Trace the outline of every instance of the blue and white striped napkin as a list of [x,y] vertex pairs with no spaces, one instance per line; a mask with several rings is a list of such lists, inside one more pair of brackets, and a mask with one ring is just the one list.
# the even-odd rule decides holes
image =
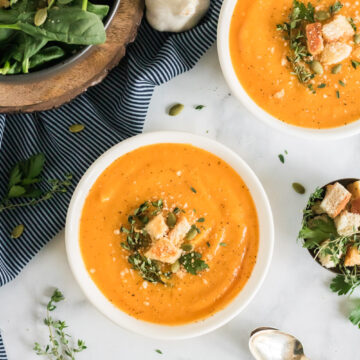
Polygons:
[[[192,30],[178,34],[155,32],[144,19],[136,41],[128,47],[127,55],[100,85],[93,87],[70,103],[58,109],[35,114],[16,114],[10,115],[0,114],[0,196],[6,193],[9,171],[20,160],[25,159],[38,152],[43,152],[46,156],[46,163],[44,177],[61,179],[65,173],[71,172],[75,177],[70,191],[34,207],[22,208],[0,213],[0,286],[14,279],[36,253],[63,228],[67,209],[72,193],[77,182],[92,162],[108,148],[126,138],[141,132],[153,91],[155,87],[192,68],[207,49],[212,45],[216,38],[217,23],[222,0],[212,0],[210,9],[203,21]],[[25,230],[20,239],[10,239],[10,233],[17,224],[24,224]],[[76,122],[86,125],[85,130],[76,134],[69,133],[68,127]],[[6,360],[6,355],[0,333],[0,360]]]

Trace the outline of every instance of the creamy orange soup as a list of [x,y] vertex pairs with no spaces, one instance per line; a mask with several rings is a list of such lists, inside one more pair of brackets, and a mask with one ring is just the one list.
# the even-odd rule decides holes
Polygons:
[[[232,62],[237,76],[245,90],[258,105],[275,117],[287,123],[302,127],[323,129],[343,126],[360,118],[360,103],[358,99],[358,95],[360,80],[360,68],[355,69],[350,60],[360,61],[359,57],[360,53],[359,46],[350,38],[347,42],[352,48],[352,54],[346,59],[340,62],[342,66],[341,71],[336,74],[331,73],[333,66],[323,65],[324,71],[322,75],[317,75],[305,86],[293,75],[290,65],[286,58],[289,53],[289,41],[284,40],[284,34],[276,29],[277,24],[281,24],[288,20],[293,4],[293,0],[242,0],[237,3],[232,19],[229,38]],[[342,1],[344,7],[337,13],[348,18],[352,17],[355,25],[359,28],[360,3],[356,0]],[[316,0],[310,1],[317,11],[328,11],[329,7],[336,2],[332,0]],[[323,26],[332,20],[322,21]],[[310,83],[313,90],[307,88]]]
[[[210,316],[225,307],[242,289],[250,276],[256,261],[259,239],[257,212],[247,186],[238,174],[225,162],[210,153],[190,145],[174,144],[158,144],[140,148],[119,158],[104,171],[92,187],[84,204],[80,227],[80,243],[82,255],[90,276],[102,292],[114,305],[135,318],[155,323],[173,325],[188,323]],[[183,210],[182,215],[193,221],[200,218],[205,220],[196,223],[201,233],[194,239],[193,245],[208,265],[208,269],[194,275],[182,270],[171,277],[168,284],[152,283],[144,280],[137,271],[133,270],[128,261],[129,252],[120,246],[127,236],[119,231],[121,225],[127,224],[129,214],[144,201],[162,199],[165,209],[173,209],[175,205]]]

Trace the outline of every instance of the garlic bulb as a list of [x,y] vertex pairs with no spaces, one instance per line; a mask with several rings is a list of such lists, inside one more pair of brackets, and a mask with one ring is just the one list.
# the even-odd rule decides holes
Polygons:
[[188,30],[195,26],[198,23],[208,10],[210,4],[210,0],[146,0],[146,17],[150,25],[155,29],[159,31],[180,32]]

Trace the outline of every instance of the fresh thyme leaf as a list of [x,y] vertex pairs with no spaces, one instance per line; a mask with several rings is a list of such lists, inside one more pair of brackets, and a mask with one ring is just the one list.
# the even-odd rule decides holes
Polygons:
[[37,355],[44,356],[51,360],[75,360],[75,354],[81,352],[87,348],[83,340],[77,340],[76,345],[72,345],[71,336],[64,331],[68,327],[65,321],[55,320],[50,316],[50,313],[57,308],[54,304],[64,300],[63,294],[56,288],[47,306],[47,316],[44,320],[44,324],[48,326],[49,336],[49,344],[43,347],[36,341],[33,348]]
[[224,242],[222,242],[218,244],[221,245],[219,246],[225,247],[228,245]]
[[197,193],[196,189],[194,187],[190,187],[190,188],[192,192]]
[[202,217],[198,219],[197,222],[201,222],[199,223],[205,222],[205,218]]
[[279,154],[278,157],[280,161],[280,162],[284,164],[285,162],[285,158],[283,154]]
[[333,15],[338,12],[342,9],[343,5],[340,1],[336,1],[333,5],[330,6],[329,10],[331,15]]
[[199,110],[201,110],[206,106],[202,105],[198,105],[194,107],[196,108],[194,109]]
[[154,350],[159,354],[163,354],[164,353],[160,350],[158,349]]
[[138,253],[134,253],[128,257],[128,262],[133,266],[134,270],[138,271],[144,280],[154,283],[159,283],[164,284],[161,278],[161,272],[157,262],[145,257]]
[[336,94],[336,96],[339,100],[340,97],[340,93],[337,89]]
[[193,275],[197,275],[199,271],[200,272],[210,267],[201,259],[202,255],[200,253],[196,252],[191,252],[181,256],[179,260],[180,264],[184,267],[187,272]]
[[359,62],[355,60],[351,60],[351,64],[354,69],[358,69],[357,68],[360,64],[360,62]]
[[351,311],[349,318],[352,323],[360,328],[360,306],[357,306],[356,308]]
[[339,80],[339,84],[344,87],[346,86],[346,83],[341,80]]
[[348,21],[352,27],[355,33],[357,32],[357,27],[355,23],[353,18],[351,17],[347,18]]
[[209,241],[207,241],[206,244],[209,248],[211,246]]

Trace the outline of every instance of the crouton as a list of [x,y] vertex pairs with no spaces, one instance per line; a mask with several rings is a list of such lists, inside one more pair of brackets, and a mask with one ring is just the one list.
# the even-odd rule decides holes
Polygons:
[[349,201],[351,197],[351,193],[344,188],[341,184],[337,182],[333,185],[328,185],[326,189],[326,194],[319,207],[332,218],[335,218],[345,207]]
[[339,42],[336,42],[325,45],[323,52],[322,52],[320,61],[325,65],[331,65],[339,63],[349,57],[352,51],[352,47],[351,46],[344,43]]
[[322,34],[322,24],[318,22],[319,23],[314,23],[306,25],[306,33],[307,45],[309,53],[313,55],[317,55],[321,53],[322,52],[324,48],[324,44]]
[[341,214],[334,219],[335,224],[338,234],[344,236],[348,236],[358,231],[358,230],[360,226],[360,214],[351,213],[346,210],[345,210],[341,212]]
[[[319,254],[318,258],[322,266],[326,267],[327,268],[332,268],[336,266],[332,258],[332,255],[328,254],[320,253]],[[321,244],[321,246],[324,246],[328,244],[330,240],[329,239],[324,241]],[[342,255],[342,253],[341,252],[338,256],[339,259]]]
[[353,266],[360,265],[360,253],[357,247],[356,246],[352,246],[348,248],[345,258],[344,263],[345,266]]
[[353,199],[355,199],[360,198],[360,181],[355,181],[347,186],[348,191],[352,194]]
[[156,216],[146,225],[145,230],[149,235],[152,240],[156,240],[161,238],[165,235],[168,230],[168,226],[166,225],[165,220],[162,214],[159,214]]
[[169,240],[176,246],[180,246],[183,241],[185,236],[189,230],[190,230],[191,226],[186,218],[187,217],[181,217],[177,222],[174,228],[170,231],[169,236]]
[[360,214],[360,198],[357,198],[351,201],[350,209],[350,212],[353,213]]
[[161,238],[153,244],[149,250],[145,254],[146,257],[152,260],[155,260],[171,264],[175,263],[177,259],[178,260],[182,253],[182,251],[166,238]]
[[325,41],[330,42],[336,42],[340,40],[346,41],[353,37],[355,33],[351,25],[345,16],[341,15],[336,15],[332,21],[324,25],[322,29],[322,33]]

